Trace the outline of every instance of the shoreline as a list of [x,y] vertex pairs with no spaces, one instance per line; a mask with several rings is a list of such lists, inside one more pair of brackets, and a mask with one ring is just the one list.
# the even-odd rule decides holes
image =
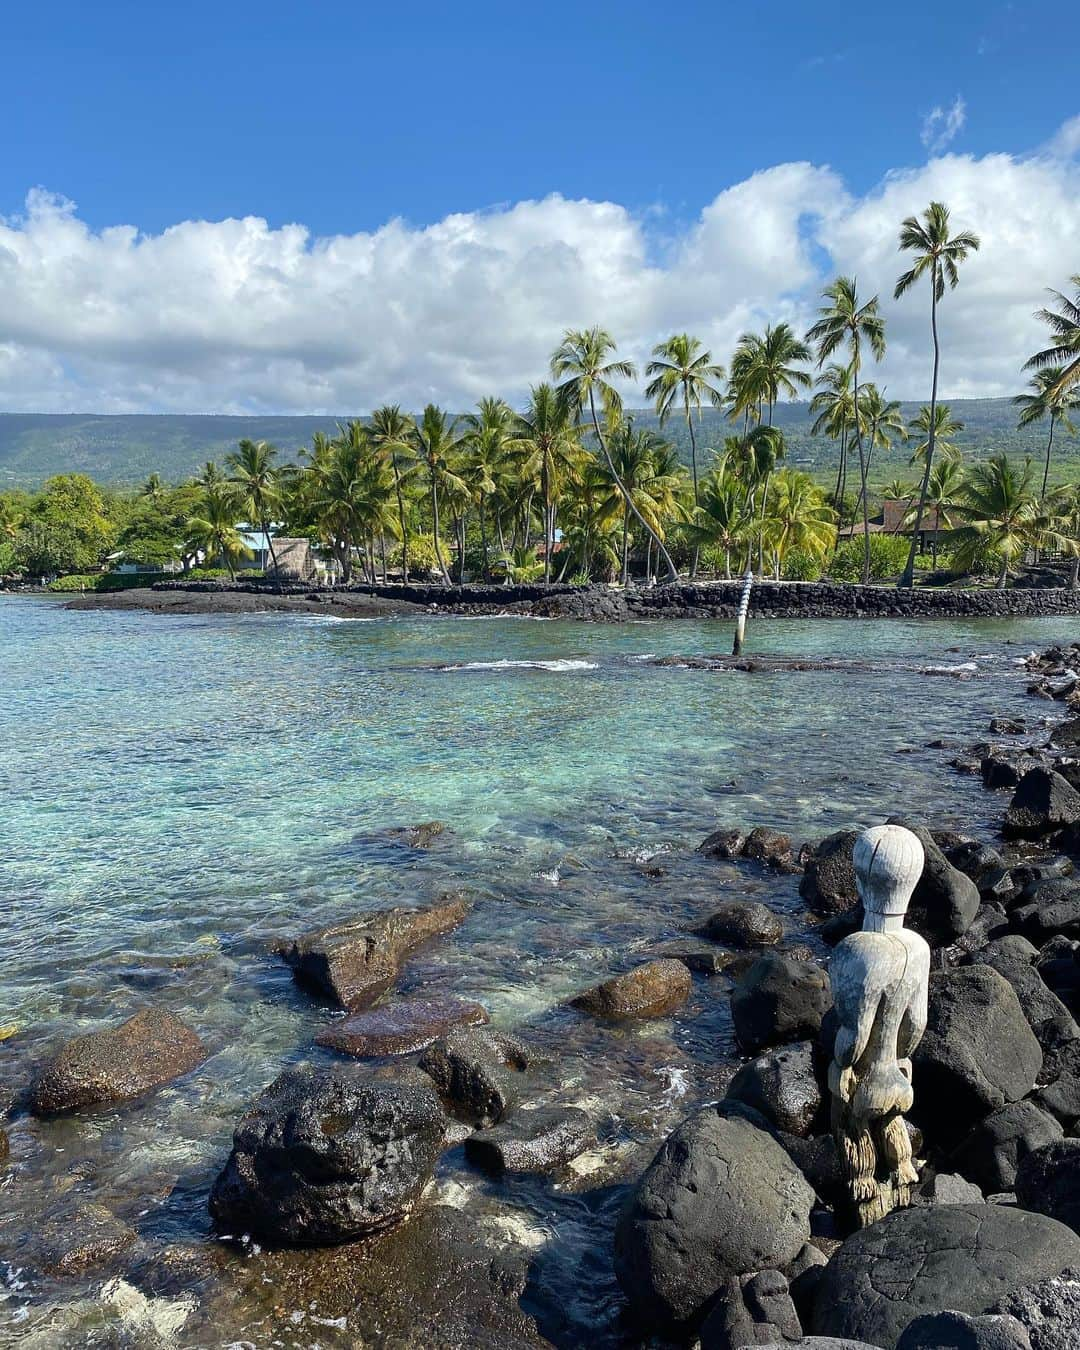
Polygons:
[[[119,610],[182,614],[285,612],[328,614],[344,618],[373,618],[428,614],[502,614],[616,623],[645,618],[734,619],[742,585],[741,581],[660,585],[651,588],[620,590],[605,586],[519,586],[365,585],[326,591],[292,585],[279,592],[254,584],[164,582],[150,587],[81,595],[66,602],[66,610]],[[933,619],[1080,616],[1080,591],[1058,588],[897,590],[893,587],[762,581],[754,583],[749,611],[750,619],[917,618]]]

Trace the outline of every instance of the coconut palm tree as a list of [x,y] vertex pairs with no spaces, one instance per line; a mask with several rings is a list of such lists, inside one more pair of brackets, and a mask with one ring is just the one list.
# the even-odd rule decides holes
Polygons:
[[1055,431],[1058,424],[1071,435],[1075,435],[1076,430],[1067,413],[1080,407],[1080,394],[1071,389],[1060,389],[1065,367],[1055,364],[1041,367],[1028,383],[1033,392],[1017,395],[1013,400],[1014,404],[1022,409],[1018,421],[1018,427],[1023,428],[1045,418],[1050,419],[1040,500],[1046,499]]
[[236,489],[237,506],[241,513],[258,525],[267,541],[274,574],[280,588],[280,580],[271,532],[272,515],[280,500],[276,470],[273,462],[277,454],[277,449],[263,440],[256,442],[246,438],[239,441],[237,450],[227,456],[226,463],[231,472],[230,481]]
[[420,422],[414,426],[413,439],[417,452],[427,471],[430,502],[432,513],[434,545],[439,568],[445,584],[450,585],[450,575],[441,549],[439,508],[440,494],[465,492],[467,486],[457,472],[457,459],[461,446],[461,439],[456,432],[456,423],[451,421],[445,411],[432,403],[425,407]]
[[633,379],[637,372],[632,362],[613,359],[616,345],[610,334],[597,326],[587,330],[567,330],[551,359],[552,378],[558,380],[574,417],[579,418],[587,407],[593,426],[594,432],[610,474],[626,505],[627,511],[635,516],[652,539],[668,570],[670,581],[678,580],[678,572],[662,540],[636,506],[631,491],[619,478],[598,413],[598,405],[612,418],[621,412],[622,400],[612,381],[618,379]]
[[746,535],[746,519],[743,512],[744,496],[737,478],[729,471],[726,463],[722,462],[703,477],[700,486],[700,499],[685,530],[686,536],[695,548],[714,547],[723,550],[726,579],[731,577],[731,553],[744,542]]
[[139,495],[152,501],[159,501],[163,495],[163,485],[160,476],[157,472],[152,472],[139,491]]
[[239,558],[253,556],[236,527],[236,508],[234,496],[219,482],[205,489],[201,513],[188,519],[186,532],[189,542],[186,549],[192,553],[201,551],[208,562],[223,560],[232,580],[236,580],[235,563]]
[[1028,457],[1020,470],[1002,453],[970,469],[955,507],[957,515],[966,523],[954,531],[952,537],[954,552],[961,565],[969,565],[981,552],[990,551],[1002,562],[997,583],[999,589],[1004,589],[1011,568],[1031,548],[1043,542],[1058,543],[1060,539],[1051,517],[1041,510],[1039,501],[1032,489],[1033,463]]
[[810,431],[815,435],[826,435],[838,442],[839,452],[836,482],[833,493],[833,507],[840,510],[846,488],[848,433],[854,422],[854,403],[852,393],[852,374],[850,366],[832,363],[819,376],[819,388],[810,401],[809,408],[811,413],[816,415]]
[[[937,570],[939,533],[942,527],[952,530],[956,506],[962,499],[965,477],[959,455],[952,457],[941,456],[933,467],[928,486],[926,499],[927,507],[935,512],[937,523],[932,542],[932,567]],[[905,524],[913,526],[915,512],[911,506],[905,516]]]
[[861,389],[859,412],[867,445],[867,458],[868,476],[872,460],[873,450],[878,449],[886,453],[891,449],[894,437],[904,439],[907,429],[900,410],[900,402],[896,400],[886,400],[883,392],[874,382],[866,382]]
[[351,582],[356,550],[363,549],[364,569],[370,580],[375,580],[375,540],[396,533],[392,471],[385,459],[374,452],[365,425],[357,421],[342,428],[342,434],[323,447],[312,465],[311,507],[321,535],[339,563],[345,583]]
[[547,382],[531,389],[528,407],[519,417],[509,445],[526,453],[529,474],[539,478],[544,522],[544,583],[550,583],[552,554],[554,549],[558,503],[567,483],[576,473],[581,454],[576,425],[567,398]]
[[1024,369],[1041,369],[1053,365],[1061,365],[1061,372],[1053,390],[1056,396],[1063,394],[1080,383],[1080,273],[1075,273],[1069,280],[1076,289],[1076,295],[1071,299],[1059,291],[1049,290],[1050,294],[1059,306],[1058,310],[1046,307],[1037,311],[1035,316],[1049,327],[1052,340],[1051,346],[1033,355],[1025,364]]
[[[819,311],[819,318],[807,333],[807,340],[816,344],[819,369],[829,357],[845,343],[848,349],[852,381],[853,408],[858,411],[860,405],[858,380],[862,355],[862,343],[866,342],[875,360],[881,361],[886,349],[884,321],[879,312],[876,295],[862,305],[858,300],[856,279],[842,276],[824,290],[823,297],[827,302]],[[867,464],[862,435],[861,419],[856,410],[853,420],[855,439],[859,457],[864,535],[863,585],[868,585],[870,570],[869,518],[867,484]]]
[[[641,523],[651,546],[654,541],[663,549],[662,511],[656,494],[656,452],[665,444],[655,433],[635,428],[632,418],[613,418],[609,422],[607,442],[611,464],[609,470],[609,493],[618,493],[622,500],[622,584],[627,586],[629,578],[630,521],[632,516]],[[660,496],[668,486],[662,483]]]
[[1080,585],[1080,485],[1070,484],[1057,488],[1048,505],[1061,539],[1061,546],[1072,558],[1069,587],[1075,591]]
[[393,477],[402,551],[402,579],[407,584],[409,575],[408,556],[408,529],[405,500],[407,487],[419,470],[414,455],[411,439],[414,428],[413,419],[396,405],[384,405],[374,410],[371,416],[369,430],[372,446],[389,464]]
[[724,397],[719,385],[726,378],[723,366],[713,363],[711,354],[696,337],[684,333],[673,335],[653,348],[653,359],[648,363],[645,373],[648,382],[644,395],[654,402],[661,427],[665,424],[677,400],[681,399],[691,445],[691,464],[695,504],[698,499],[698,465],[693,413],[700,414],[703,401],[707,400],[713,407],[722,407]]
[[915,559],[935,451],[937,397],[940,357],[937,310],[946,288],[955,289],[958,283],[958,266],[981,246],[978,236],[967,230],[949,238],[950,218],[948,207],[944,203],[932,201],[923,213],[921,221],[917,216],[909,216],[901,223],[898,249],[914,253],[914,265],[899,277],[894,288],[894,299],[900,299],[923,276],[929,277],[931,293],[931,328],[934,351],[931,394],[928,419],[928,441],[922,481],[908,561],[898,583],[901,588],[911,588],[914,583]]
[[776,489],[769,513],[762,523],[762,532],[775,559],[775,577],[779,579],[785,557],[792,548],[796,549],[822,560],[834,546],[836,537],[836,513],[828,504],[824,493],[805,472],[784,468],[776,476]]
[[923,405],[909,427],[908,438],[919,442],[914,449],[909,462],[912,466],[924,464],[933,447],[934,452],[944,459],[961,460],[961,452],[953,438],[964,430],[964,423],[953,417],[950,404],[937,404],[931,413],[930,405]]

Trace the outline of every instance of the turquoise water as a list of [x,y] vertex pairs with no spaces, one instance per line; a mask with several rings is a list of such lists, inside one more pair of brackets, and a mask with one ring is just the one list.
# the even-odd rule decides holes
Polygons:
[[[728,624],[686,621],[605,626],[509,619],[332,620],[302,616],[165,616],[114,611],[67,612],[50,600],[0,598],[0,890],[6,915],[0,1023],[20,1028],[1,1048],[7,1089],[18,1095],[43,1055],[64,1036],[120,1019],[150,1000],[179,1014],[202,1032],[214,1053],[199,1072],[139,1106],[70,1121],[36,1122],[15,1105],[0,1224],[0,1257],[27,1266],[27,1234],[62,1194],[101,1202],[132,1221],[151,1256],[177,1243],[206,1243],[205,1196],[244,1104],[289,1061],[312,1056],[311,1039],[332,1014],[303,996],[266,950],[269,940],[367,909],[468,886],[476,902],[463,928],[411,961],[401,985],[480,999],[499,1025],[520,1028],[553,1057],[544,1082],[552,1100],[589,1105],[601,1122],[602,1144],[574,1183],[524,1185],[497,1193],[448,1155],[439,1179],[440,1197],[488,1216],[513,1212],[527,1240],[551,1249],[542,1284],[568,1325],[612,1326],[617,1300],[606,1275],[584,1292],[562,1287],[583,1252],[603,1250],[611,1213],[582,1199],[592,1185],[625,1177],[693,1102],[715,1096],[733,1052],[724,981],[700,981],[684,1014],[631,1029],[603,1029],[559,1007],[567,996],[709,911],[719,896],[756,893],[789,917],[793,941],[803,939],[796,884],[700,859],[692,847],[719,823],[780,824],[800,840],[900,812],[990,831],[1003,803],[944,766],[950,752],[925,748],[934,737],[980,738],[992,713],[1037,714],[1015,660],[1029,649],[1076,636],[1074,620],[927,622],[760,622],[749,631],[753,653],[867,658],[871,671],[736,673],[654,666],[652,657],[728,650]],[[87,1286],[37,1277],[0,1302],[0,1325],[30,1329]],[[191,1277],[198,1303],[180,1343],[195,1345],[231,1274]],[[429,852],[410,850],[390,830],[437,818],[449,828]],[[245,1306],[245,1338],[261,1346],[259,1309]]]

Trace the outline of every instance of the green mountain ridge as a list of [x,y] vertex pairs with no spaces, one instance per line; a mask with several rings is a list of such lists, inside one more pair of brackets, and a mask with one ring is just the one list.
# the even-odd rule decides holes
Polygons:
[[[331,435],[348,416],[296,416],[157,414],[108,415],[78,414],[0,413],[0,487],[34,487],[56,473],[83,472],[104,484],[123,485],[138,483],[156,471],[165,482],[181,482],[198,470],[207,459],[222,459],[242,437],[267,440],[279,447],[283,460],[293,459],[317,430]],[[1016,410],[1009,398],[949,400],[952,412],[966,427],[955,440],[970,460],[1000,452],[1041,460],[1045,452],[1046,426],[1016,429]],[[824,476],[836,464],[836,444],[811,434],[807,403],[778,404],[773,420],[786,432],[788,463]],[[703,409],[697,431],[700,466],[707,464],[709,451],[738,429],[718,410]],[[908,443],[895,443],[889,452],[876,451],[871,475],[876,482],[910,476]],[[1055,441],[1056,478],[1080,479],[1080,440],[1058,431]],[[663,429],[688,464],[691,446],[684,419],[673,414]],[[656,427],[656,415],[651,409],[632,412],[639,425]],[[920,406],[916,401],[901,404],[905,421],[913,420]]]

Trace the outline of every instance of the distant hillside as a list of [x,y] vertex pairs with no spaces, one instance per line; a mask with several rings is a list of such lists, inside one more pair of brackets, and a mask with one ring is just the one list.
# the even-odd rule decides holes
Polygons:
[[[279,447],[285,460],[293,458],[317,430],[332,434],[339,420],[332,417],[296,416],[0,414],[0,487],[33,487],[52,474],[81,470],[103,483],[134,484],[156,471],[167,482],[183,481],[211,458],[221,459],[243,437],[267,440]],[[1009,455],[1042,457],[1046,431],[1040,427],[1017,431],[1015,410],[1009,399],[951,400],[952,411],[966,426],[958,440],[968,458],[979,458],[1004,449]],[[828,440],[811,436],[807,404],[779,405],[775,419],[788,436],[788,462],[824,475],[835,462],[836,447]],[[702,450],[719,445],[735,428],[719,413],[711,409],[703,411],[698,442]],[[877,482],[907,474],[909,450],[898,444],[886,455],[877,454],[872,475]],[[1080,440],[1060,436],[1055,454],[1061,475],[1080,479]],[[684,421],[673,415],[665,432],[677,444],[682,458],[689,462],[689,442]],[[656,425],[652,411],[639,411],[635,415],[640,425]],[[919,404],[902,404],[905,419],[916,416]]]

